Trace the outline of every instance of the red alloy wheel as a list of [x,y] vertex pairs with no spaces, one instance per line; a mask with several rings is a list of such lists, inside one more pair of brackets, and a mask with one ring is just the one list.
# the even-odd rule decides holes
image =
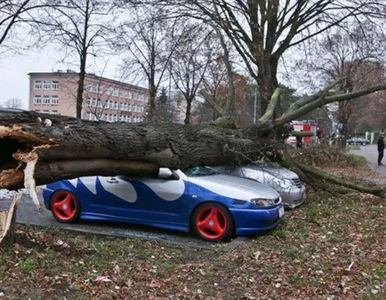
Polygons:
[[228,239],[233,230],[232,220],[229,213],[227,209],[216,203],[206,203],[198,208],[193,216],[194,224],[194,228],[197,233],[203,238],[210,241],[218,241]]
[[78,219],[80,211],[80,206],[77,199],[71,192],[67,191],[59,191],[54,194],[52,198],[51,205],[51,209],[54,217],[59,221],[68,223],[76,221]]

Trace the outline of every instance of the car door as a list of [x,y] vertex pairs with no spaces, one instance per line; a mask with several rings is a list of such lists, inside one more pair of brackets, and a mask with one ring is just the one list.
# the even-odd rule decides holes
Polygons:
[[120,217],[136,219],[141,222],[152,224],[155,222],[159,223],[166,222],[175,222],[177,223],[186,222],[186,209],[184,209],[185,187],[185,182],[178,176],[174,173],[172,177],[168,178],[152,177],[120,177],[120,179],[129,183],[134,187],[136,194],[136,201],[122,201],[116,206],[111,208],[112,213]]

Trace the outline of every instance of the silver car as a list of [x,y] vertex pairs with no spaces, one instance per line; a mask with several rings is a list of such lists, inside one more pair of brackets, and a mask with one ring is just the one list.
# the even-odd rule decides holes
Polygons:
[[252,164],[244,165],[234,167],[230,166],[213,167],[213,169],[223,174],[226,174],[251,179],[274,188],[281,196],[283,203],[287,209],[292,209],[300,205],[304,202],[306,194],[306,189],[304,184],[300,180],[297,174],[283,167],[277,167],[271,164],[264,162],[256,162]]

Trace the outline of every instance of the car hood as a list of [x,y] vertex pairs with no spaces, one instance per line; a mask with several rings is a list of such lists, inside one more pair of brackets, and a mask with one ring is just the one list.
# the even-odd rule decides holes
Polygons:
[[246,179],[233,176],[219,174],[219,175],[206,176],[196,177],[188,177],[189,181],[222,196],[240,200],[249,201],[252,199],[260,198],[269,199],[276,199],[280,196],[276,191],[269,187],[256,182],[251,180]]
[[286,179],[298,179],[298,175],[292,171],[288,169],[281,167],[271,166],[266,164],[264,165],[252,165],[242,166],[242,169],[248,169],[248,171],[265,172],[275,177]]

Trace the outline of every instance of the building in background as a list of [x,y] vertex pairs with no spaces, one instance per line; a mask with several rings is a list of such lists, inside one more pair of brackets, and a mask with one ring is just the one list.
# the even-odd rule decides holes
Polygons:
[[[87,74],[85,78],[83,104],[82,115],[82,119],[93,120],[102,120],[110,122],[114,122],[118,121],[134,123],[144,121],[145,117],[146,108],[148,101],[148,89],[98,76],[91,74]],[[76,97],[79,77],[78,73],[70,70],[64,71],[58,70],[57,72],[43,73],[29,73],[30,84],[29,97],[29,109],[38,112],[76,117]]]

